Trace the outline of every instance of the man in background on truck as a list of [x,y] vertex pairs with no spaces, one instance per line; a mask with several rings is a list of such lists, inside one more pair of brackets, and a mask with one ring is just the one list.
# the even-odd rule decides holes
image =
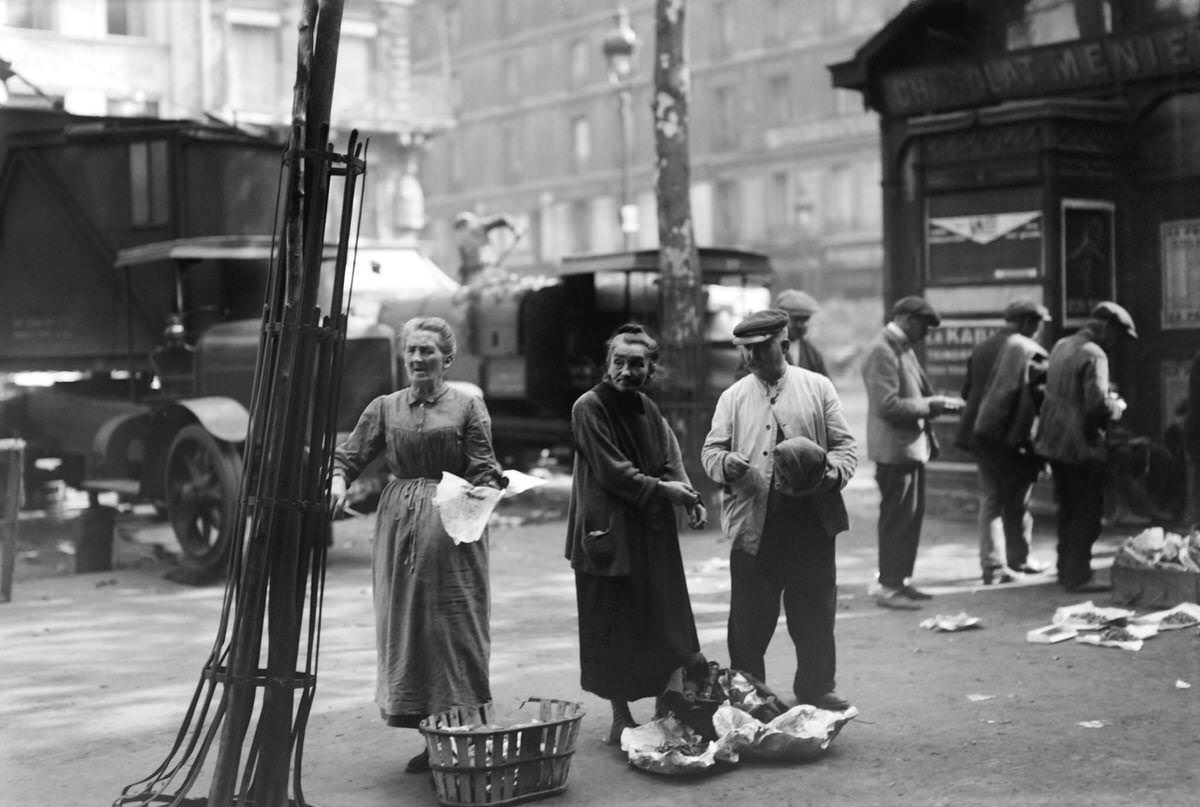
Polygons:
[[454,232],[460,258],[459,279],[462,284],[466,285],[477,275],[486,268],[498,265],[498,260],[490,240],[490,233],[499,228],[515,229],[507,217],[500,215],[481,217],[468,211],[456,216],[454,222]]

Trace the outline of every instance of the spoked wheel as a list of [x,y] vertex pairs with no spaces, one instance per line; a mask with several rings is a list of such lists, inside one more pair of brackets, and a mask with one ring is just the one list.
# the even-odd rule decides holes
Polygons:
[[238,495],[243,463],[239,452],[233,444],[217,440],[198,424],[190,424],[179,431],[168,449],[165,476],[165,498],[170,521],[183,554],[181,564],[190,570],[212,578],[224,572],[230,551],[239,534],[235,526]]

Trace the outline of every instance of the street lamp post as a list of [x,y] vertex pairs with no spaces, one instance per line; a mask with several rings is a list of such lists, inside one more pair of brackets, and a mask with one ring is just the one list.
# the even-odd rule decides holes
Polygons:
[[633,143],[632,86],[633,55],[637,42],[636,34],[630,25],[628,11],[624,6],[618,6],[616,13],[616,27],[604,40],[602,49],[607,62],[609,82],[617,90],[621,131],[620,146],[621,188],[619,218],[625,250],[632,249],[639,227],[637,206],[632,197],[632,157]]

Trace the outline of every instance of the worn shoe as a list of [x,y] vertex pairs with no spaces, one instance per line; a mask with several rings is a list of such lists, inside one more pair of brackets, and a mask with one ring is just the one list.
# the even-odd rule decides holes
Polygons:
[[929,594],[919,590],[912,586],[906,584],[899,589],[904,595],[906,597],[911,600],[931,600],[933,597]]
[[431,770],[428,749],[427,749],[410,759],[405,768],[406,772],[412,774],[429,772]]
[[917,610],[922,606],[915,600],[906,595],[903,589],[894,589],[886,587],[882,587],[880,591],[876,596],[876,603],[879,607],[898,610]]
[[984,585],[991,585],[994,583],[1002,584],[1015,582],[1017,579],[1015,572],[1011,569],[1003,568],[988,569],[983,571],[982,576],[982,581]]
[[818,709],[841,712],[848,710],[851,706],[850,702],[833,691],[829,691],[815,698],[808,700],[802,700],[799,702],[807,702]]
[[1028,574],[1036,574],[1044,572],[1049,567],[1031,558],[1020,564],[1010,566],[1012,571]]

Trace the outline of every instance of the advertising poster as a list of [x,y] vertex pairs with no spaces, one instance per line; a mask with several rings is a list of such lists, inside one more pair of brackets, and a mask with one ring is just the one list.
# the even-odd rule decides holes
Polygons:
[[926,244],[927,248],[927,285],[933,286],[1037,281],[1042,276],[1044,227],[1040,196],[1036,191],[1028,189],[1010,189],[946,194],[930,198],[927,210]]
[[1101,201],[1063,200],[1062,207],[1063,224],[1062,247],[1064,322],[1069,325],[1081,325],[1097,303],[1115,298],[1114,230],[1114,209],[1111,203]]
[[1161,226],[1162,308],[1161,326],[1164,330],[1175,329],[1200,328],[1200,219],[1165,222]]

